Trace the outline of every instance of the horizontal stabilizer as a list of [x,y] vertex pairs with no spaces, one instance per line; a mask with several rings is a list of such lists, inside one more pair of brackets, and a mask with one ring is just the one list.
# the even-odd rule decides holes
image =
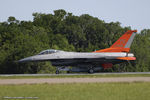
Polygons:
[[123,60],[136,60],[136,57],[119,57],[116,59]]

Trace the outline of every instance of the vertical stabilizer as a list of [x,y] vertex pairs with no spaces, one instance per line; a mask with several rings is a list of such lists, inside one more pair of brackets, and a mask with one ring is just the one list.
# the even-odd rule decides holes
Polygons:
[[94,52],[129,52],[130,51],[130,47],[136,34],[137,30],[130,30],[128,31],[119,38],[110,48],[99,50]]
[[119,38],[110,48],[130,48],[131,44],[132,43],[134,38],[137,31],[138,30],[130,30],[128,31]]

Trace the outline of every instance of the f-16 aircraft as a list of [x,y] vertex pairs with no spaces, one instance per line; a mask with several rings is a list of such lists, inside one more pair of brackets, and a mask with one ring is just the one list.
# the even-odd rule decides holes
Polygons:
[[59,74],[59,72],[61,69],[62,68],[67,68],[70,66],[73,68],[66,71],[79,72],[86,72],[93,73],[100,70],[110,68],[115,64],[117,64],[131,60],[136,60],[133,53],[129,53],[130,49],[130,47],[136,34],[137,30],[129,30],[124,34],[109,48],[99,50],[92,52],[70,52],[58,50],[51,49],[49,50],[45,50],[36,55],[19,60],[18,62],[22,62],[41,61],[51,61],[52,65],[57,67],[56,74]]

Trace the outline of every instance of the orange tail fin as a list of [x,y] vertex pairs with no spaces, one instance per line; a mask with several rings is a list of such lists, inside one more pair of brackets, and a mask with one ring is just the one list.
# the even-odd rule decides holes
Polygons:
[[94,52],[129,52],[130,50],[131,43],[132,43],[134,38],[137,31],[138,30],[130,30],[128,31],[119,38],[110,48],[99,50]]

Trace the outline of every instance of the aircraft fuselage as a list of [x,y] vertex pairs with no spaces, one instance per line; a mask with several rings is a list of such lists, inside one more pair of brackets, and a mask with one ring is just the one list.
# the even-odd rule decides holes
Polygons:
[[116,52],[112,53],[104,53],[106,52],[99,53],[95,53],[79,52],[70,52],[60,51],[55,53],[42,55],[37,55],[25,58],[20,60],[20,62],[35,61],[51,61],[52,63],[52,65],[57,66],[70,66],[85,64],[85,63],[88,64],[95,64],[95,65],[107,62],[110,63],[112,63],[119,62],[118,58],[116,61],[116,58],[121,57],[131,57],[135,56],[131,53]]

